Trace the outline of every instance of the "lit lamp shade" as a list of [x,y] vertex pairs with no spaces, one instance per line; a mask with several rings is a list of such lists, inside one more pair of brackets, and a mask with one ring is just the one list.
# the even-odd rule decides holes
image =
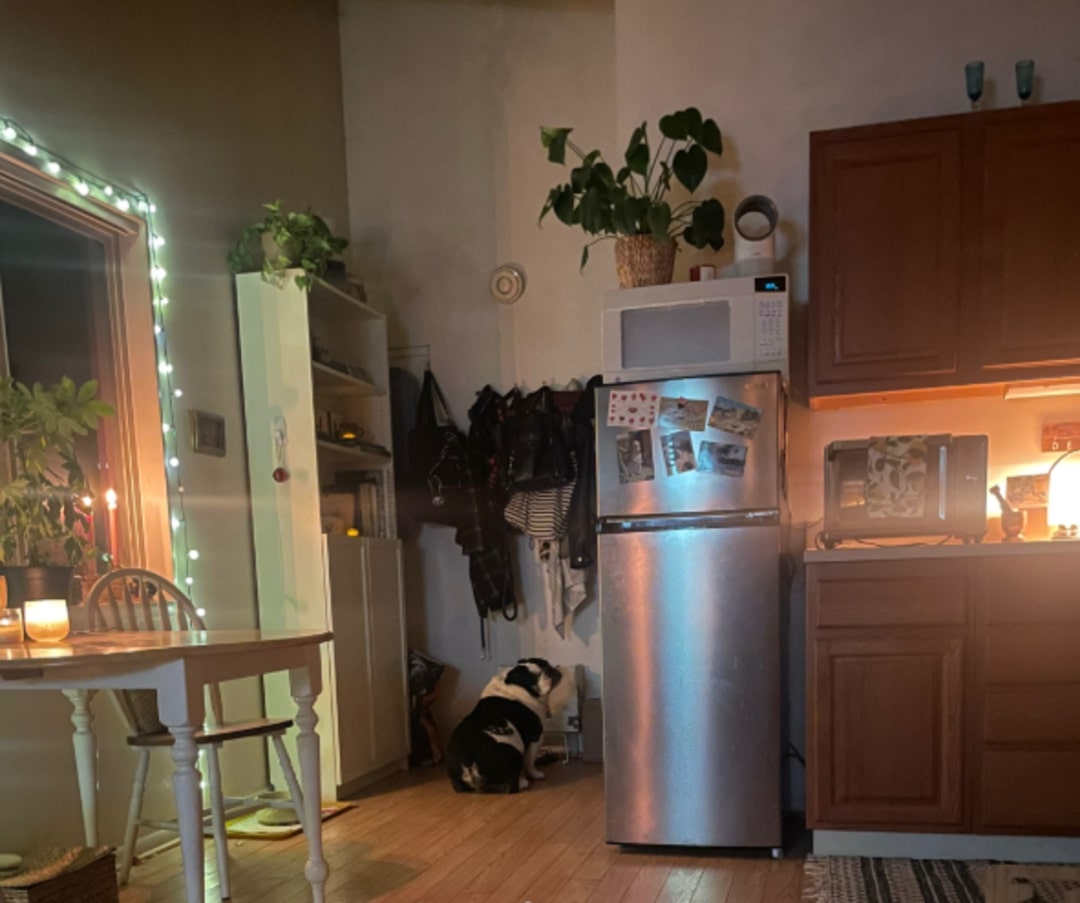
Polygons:
[[45,600],[29,600],[24,603],[24,624],[27,637],[38,642],[60,642],[68,636],[70,629],[67,601],[63,599],[47,599]]
[[1049,493],[1047,517],[1048,523],[1055,531],[1053,538],[1057,539],[1070,538],[1078,538],[1078,525],[1080,525],[1080,458],[1071,456],[1071,452],[1058,459],[1050,470]]

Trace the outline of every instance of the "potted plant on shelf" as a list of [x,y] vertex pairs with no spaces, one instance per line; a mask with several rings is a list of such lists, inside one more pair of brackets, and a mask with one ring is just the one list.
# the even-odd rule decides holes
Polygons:
[[245,227],[238,242],[228,256],[233,273],[248,272],[259,268],[259,255],[264,278],[281,285],[284,280],[284,272],[290,268],[300,268],[303,272],[295,277],[298,288],[308,290],[315,278],[324,276],[333,258],[348,246],[348,239],[333,235],[327,223],[320,217],[310,211],[301,213],[283,211],[281,200],[263,205],[269,213],[259,222]]
[[616,265],[620,284],[623,288],[671,282],[677,236],[696,248],[722,248],[725,210],[717,199],[688,199],[673,206],[668,199],[673,177],[692,195],[704,179],[708,166],[708,154],[722,154],[722,138],[715,120],[703,118],[698,110],[692,107],[662,117],[659,122],[661,138],[654,151],[650,146],[645,122],[633,131],[622,164],[616,173],[597,150],[586,153],[569,140],[570,128],[541,127],[541,140],[550,161],[564,165],[567,147],[582,161],[570,172],[570,180],[551,189],[540,215],[541,221],[551,211],[564,224],[581,227],[587,235],[600,236],[587,243],[582,251],[581,268],[587,263],[591,245],[613,237],[616,241]]
[[77,439],[96,430],[99,418],[113,414],[112,406],[97,398],[97,381],[90,381],[80,386],[66,376],[49,389],[37,383],[32,388],[8,378],[0,379],[0,447],[8,454],[12,478],[0,487],[0,563],[8,583],[9,605],[19,606],[28,598],[68,598],[74,568],[95,554],[90,514],[83,500],[89,489],[75,452]]

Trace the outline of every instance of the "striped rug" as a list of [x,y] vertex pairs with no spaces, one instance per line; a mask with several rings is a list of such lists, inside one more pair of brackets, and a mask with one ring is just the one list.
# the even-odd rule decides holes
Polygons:
[[805,903],[1080,903],[1080,867],[990,863],[986,862],[863,858],[851,857],[809,857],[805,867],[804,898]]

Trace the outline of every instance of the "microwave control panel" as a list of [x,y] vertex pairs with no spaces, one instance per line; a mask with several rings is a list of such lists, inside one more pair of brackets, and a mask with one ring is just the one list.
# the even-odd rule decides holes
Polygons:
[[761,360],[783,359],[787,357],[788,340],[787,309],[787,294],[766,294],[755,295],[756,309],[756,359]]

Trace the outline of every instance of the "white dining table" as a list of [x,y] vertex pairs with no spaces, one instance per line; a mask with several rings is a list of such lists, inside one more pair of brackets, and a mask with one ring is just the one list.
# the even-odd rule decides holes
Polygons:
[[202,802],[195,735],[205,722],[205,684],[282,671],[289,672],[291,693],[296,705],[297,747],[303,798],[302,818],[309,849],[305,870],[314,903],[323,903],[328,867],[323,855],[321,829],[320,757],[314,703],[321,690],[320,645],[332,638],[330,632],[233,630],[180,632],[112,632],[76,635],[61,643],[0,646],[0,691],[59,690],[73,703],[74,745],[86,845],[97,846],[97,759],[90,700],[96,690],[151,689],[158,691],[159,718],[175,739],[170,751],[175,766],[173,781],[188,903],[202,903],[205,891]]

